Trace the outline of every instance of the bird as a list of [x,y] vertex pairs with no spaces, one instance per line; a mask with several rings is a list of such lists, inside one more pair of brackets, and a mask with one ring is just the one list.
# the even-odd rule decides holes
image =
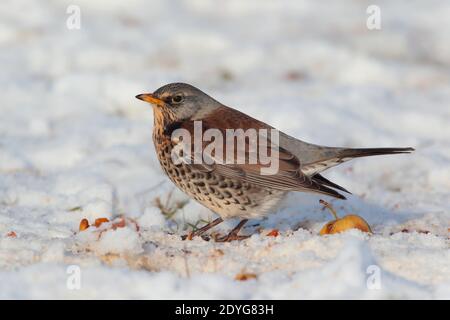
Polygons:
[[[221,103],[199,89],[187,83],[171,83],[161,87],[152,93],[138,94],[136,98],[151,104],[153,108],[154,122],[152,135],[157,157],[164,172],[175,185],[189,196],[218,215],[216,219],[182,237],[183,240],[195,237],[209,238],[205,233],[225,220],[239,217],[240,221],[227,235],[216,236],[214,240],[218,242],[227,242],[246,239],[249,235],[240,235],[239,232],[249,219],[261,219],[274,211],[288,192],[310,192],[325,195],[343,200],[347,198],[341,193],[351,193],[343,187],[325,178],[321,172],[352,159],[369,156],[411,153],[415,149],[410,147],[394,148],[360,148],[330,147],[308,143],[277,130],[271,126],[244,113]],[[232,161],[220,161],[214,157],[228,150],[225,145],[227,141],[218,142],[216,153],[212,152],[210,158],[192,162],[194,146],[192,140],[173,137],[175,132],[185,132],[195,135],[195,123],[201,123],[201,134],[212,128],[217,133],[225,135],[227,130],[256,130],[267,132],[274,130],[278,133],[277,140],[265,135],[268,141],[265,145],[257,145],[258,153],[265,148],[268,154],[275,155],[274,159],[278,162],[277,171],[271,174],[263,174],[262,169],[269,167],[259,159],[252,163],[237,161],[239,151],[243,151],[244,156],[250,157],[249,139],[244,139],[244,145],[227,153]],[[189,148],[179,154],[191,161],[174,161],[173,152],[179,145]],[[201,141],[198,151],[205,151],[207,147],[205,141]]]

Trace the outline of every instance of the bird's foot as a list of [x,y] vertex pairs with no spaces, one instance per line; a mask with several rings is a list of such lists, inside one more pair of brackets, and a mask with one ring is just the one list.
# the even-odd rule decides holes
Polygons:
[[181,236],[181,238],[183,241],[186,240],[191,240],[196,236],[195,232],[188,232],[190,233]]
[[223,218],[218,218],[200,228],[190,232],[186,235],[181,236],[182,241],[183,240],[191,240],[195,237],[197,236],[201,236],[204,240],[208,241],[210,240],[210,236],[204,235],[204,233],[213,227],[223,222]]
[[181,236],[181,240],[185,241],[183,240],[189,240],[187,239],[191,240],[192,238],[191,233],[187,234]]
[[191,232],[185,235],[182,235],[181,238],[183,241],[186,240],[192,240],[194,237],[199,236],[203,239],[203,240],[208,241],[211,239],[211,236],[204,234],[196,234],[195,232]]
[[242,236],[238,235],[238,234],[240,230],[245,224],[248,220],[249,219],[242,219],[237,226],[230,231],[226,236],[220,237],[215,237],[215,241],[218,242],[223,242],[240,241],[248,238],[251,236]]
[[250,235],[240,235],[233,233],[231,233],[224,236],[218,237],[220,236],[215,237],[215,242],[226,242],[239,241],[244,240],[250,237]]

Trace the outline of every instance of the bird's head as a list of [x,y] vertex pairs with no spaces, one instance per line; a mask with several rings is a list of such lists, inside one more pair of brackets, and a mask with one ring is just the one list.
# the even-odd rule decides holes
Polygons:
[[171,121],[195,120],[200,119],[205,115],[217,108],[221,106],[221,104],[200,90],[191,85],[183,83],[171,83],[161,87],[152,93],[146,93],[137,95],[136,98],[152,104],[155,115],[159,115],[170,118]]

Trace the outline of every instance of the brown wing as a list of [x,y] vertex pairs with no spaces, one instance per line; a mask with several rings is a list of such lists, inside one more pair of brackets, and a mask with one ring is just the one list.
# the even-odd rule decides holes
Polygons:
[[[288,191],[295,191],[314,192],[336,197],[342,199],[346,199],[343,195],[326,186],[319,180],[313,179],[305,175],[300,169],[300,162],[298,158],[287,150],[279,147],[269,140],[266,145],[257,144],[257,149],[250,148],[250,143],[248,139],[244,140],[245,149],[242,151],[245,157],[245,163],[239,155],[238,149],[241,145],[234,149],[234,154],[230,157],[234,160],[233,163],[226,163],[222,160],[228,156],[225,142],[216,144],[216,149],[212,156],[214,157],[218,154],[223,155],[222,159],[209,159],[200,163],[189,164],[198,169],[209,172],[213,172],[228,178],[239,179],[264,188],[269,188]],[[270,126],[235,110],[223,107],[202,119],[202,131],[204,132],[208,129],[218,129],[225,138],[226,135],[225,129],[242,129],[245,131],[249,129],[273,129]],[[269,164],[262,164],[258,156],[260,148],[267,148],[264,153],[270,156],[275,156],[278,161],[278,169],[272,174],[264,174],[261,172],[271,166]],[[190,132],[193,138],[194,133],[194,121],[185,121],[178,126]],[[211,142],[203,142],[202,149],[203,151]],[[249,163],[248,159],[257,159],[256,163]],[[192,144],[192,152],[195,150]]]

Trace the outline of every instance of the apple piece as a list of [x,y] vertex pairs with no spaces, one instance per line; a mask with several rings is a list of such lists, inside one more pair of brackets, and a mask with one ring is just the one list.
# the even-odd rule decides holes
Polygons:
[[331,212],[335,219],[335,220],[328,222],[320,231],[319,235],[333,234],[345,231],[351,229],[358,229],[363,232],[372,233],[371,229],[368,223],[361,217],[352,213],[341,218],[338,217],[336,212],[332,206],[332,205],[325,201],[321,199],[319,202],[324,205],[324,208],[326,208]]
[[242,272],[242,273],[237,274],[234,279],[238,281],[245,281],[255,279],[257,279],[257,275],[253,273]]
[[97,218],[95,221],[94,226],[97,228],[99,228],[103,222],[104,223],[109,222],[109,219],[105,218]]
[[266,236],[275,237],[279,236],[279,231],[278,229],[274,229],[272,230],[268,233],[267,234]]
[[328,222],[320,231],[320,235],[333,234],[343,232],[350,229],[358,229],[363,232],[372,233],[371,229],[368,223],[364,219],[357,215],[351,214],[338,219]]
[[87,229],[89,227],[89,223],[87,219],[82,219],[79,226],[79,231],[83,231]]

